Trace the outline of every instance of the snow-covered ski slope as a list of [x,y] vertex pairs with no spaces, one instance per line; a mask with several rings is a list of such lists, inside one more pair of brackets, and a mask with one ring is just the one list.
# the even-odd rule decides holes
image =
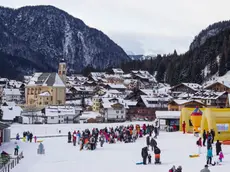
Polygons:
[[[146,138],[140,138],[134,143],[123,143],[109,144],[105,143],[103,148],[98,147],[96,150],[92,151],[87,150],[79,151],[79,146],[74,147],[73,145],[67,142],[67,137],[51,138],[44,139],[44,144],[46,151],[46,155],[36,155],[38,143],[19,143],[21,150],[23,150],[25,157],[20,163],[12,172],[75,172],[77,171],[82,172],[86,171],[101,172],[107,171],[112,172],[138,172],[142,171],[146,172],[150,172],[154,171],[159,172],[167,172],[172,165],[181,166],[183,167],[182,172],[199,172],[204,166],[206,162],[206,147],[203,147],[201,156],[197,158],[189,158],[189,154],[197,154],[198,150],[196,143],[197,138],[190,134],[183,134],[180,132],[171,133],[161,132],[157,140],[159,147],[161,150],[161,157],[162,165],[156,165],[153,164],[149,165],[136,165],[136,162],[142,162],[141,153],[141,149],[146,145]],[[223,146],[222,148],[225,157],[221,166],[216,166],[210,167],[211,172],[228,172],[230,168],[230,146]],[[21,132],[22,128],[27,128],[30,126],[22,126],[18,125],[13,127],[13,133],[17,129]],[[78,124],[77,128],[85,129],[93,124]],[[7,150],[13,152],[14,141],[12,145],[6,146]],[[66,131],[70,130],[75,125],[65,125]],[[47,128],[47,132],[54,132],[51,128],[55,128],[56,125]],[[100,125],[114,126],[116,124],[94,124],[97,127]],[[38,126],[32,126],[37,133],[38,131]],[[152,162],[154,162],[154,158],[153,152],[149,151],[152,155]],[[212,153],[215,155],[215,145]],[[214,157],[215,161],[218,157]]]

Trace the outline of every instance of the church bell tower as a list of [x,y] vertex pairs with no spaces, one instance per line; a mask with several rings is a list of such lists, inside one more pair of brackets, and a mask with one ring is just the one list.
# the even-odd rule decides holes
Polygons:
[[59,62],[58,74],[64,83],[65,85],[66,83],[66,74],[67,70],[66,67],[66,63],[64,59],[60,59],[62,60]]

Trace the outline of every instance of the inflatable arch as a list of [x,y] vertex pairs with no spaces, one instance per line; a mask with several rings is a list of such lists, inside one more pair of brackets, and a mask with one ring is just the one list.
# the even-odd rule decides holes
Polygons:
[[[200,109],[202,112],[202,117],[200,123],[200,128],[201,134],[203,130],[210,131],[212,128],[215,132],[215,140],[226,141],[226,140],[230,140],[230,108],[200,108]],[[180,131],[182,131],[182,124],[184,120],[186,124],[186,129],[185,127],[186,132],[191,133],[193,133],[194,129],[192,125],[191,115],[194,111],[195,108],[184,108],[181,110],[180,123]]]
[[206,131],[210,131],[212,128],[215,132],[215,140],[226,141],[226,140],[230,140],[230,109],[228,108],[205,108],[202,118],[201,123],[201,131],[206,130]]

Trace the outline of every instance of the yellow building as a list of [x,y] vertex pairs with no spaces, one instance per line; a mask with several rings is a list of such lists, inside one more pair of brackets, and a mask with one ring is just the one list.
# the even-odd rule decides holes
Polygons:
[[29,106],[34,106],[39,107],[37,106],[56,105],[61,105],[65,104],[66,98],[66,88],[65,84],[66,78],[66,63],[62,60],[59,65],[58,75],[57,73],[35,73],[28,84],[25,88],[25,93],[26,105]]
[[98,96],[94,96],[96,97],[93,97],[93,103],[92,110],[96,112],[99,112],[101,105],[100,98]]

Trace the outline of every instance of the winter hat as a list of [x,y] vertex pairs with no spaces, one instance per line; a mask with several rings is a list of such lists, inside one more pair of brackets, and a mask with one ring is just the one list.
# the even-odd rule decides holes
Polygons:
[[206,168],[208,168],[208,165],[203,166]]

